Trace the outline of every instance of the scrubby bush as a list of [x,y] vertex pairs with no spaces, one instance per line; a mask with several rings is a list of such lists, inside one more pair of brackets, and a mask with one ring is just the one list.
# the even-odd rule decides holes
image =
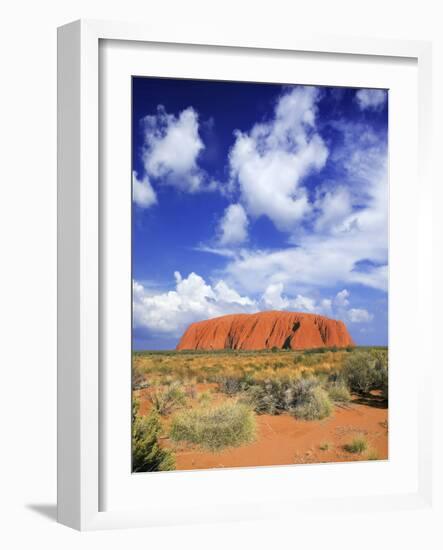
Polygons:
[[230,377],[224,376],[222,377],[218,377],[217,380],[219,387],[220,391],[228,395],[234,395],[239,392],[243,391],[241,379],[238,377]]
[[279,380],[267,380],[262,383],[250,386],[242,396],[241,401],[251,406],[256,413],[260,414],[279,414],[285,409],[284,404],[284,396],[282,384]]
[[161,428],[158,413],[154,410],[147,416],[143,417],[137,416],[138,403],[134,400],[133,405],[132,432],[132,468],[133,472],[143,472],[175,470],[175,460],[173,454],[169,450],[161,448],[158,443],[158,438]]
[[148,381],[146,380],[145,379],[144,373],[138,368],[134,366],[132,366],[132,389],[135,390],[142,389],[148,387],[149,385]]
[[342,373],[343,376],[352,391],[360,393],[367,393],[373,388],[376,381],[376,373],[374,367],[375,361],[372,355],[368,352],[356,352],[348,357],[345,362]]
[[332,411],[332,404],[325,390],[320,386],[314,386],[305,390],[297,395],[294,402],[295,404],[290,408],[290,412],[296,417],[306,420],[319,420],[328,417]]
[[183,406],[186,401],[186,394],[177,383],[173,383],[163,391],[158,389],[149,393],[149,397],[153,405],[154,410],[158,412],[161,415],[165,415],[169,414],[178,407]]
[[374,350],[373,354],[375,361],[374,367],[375,375],[375,387],[381,391],[382,396],[386,399],[388,398],[388,355],[387,350]]
[[250,386],[254,384],[253,378],[249,375],[244,373],[238,376],[218,376],[217,381],[220,391],[230,396],[246,391]]
[[387,398],[388,390],[388,359],[386,350],[371,350],[352,353],[346,360],[342,371],[342,375],[352,391],[365,394],[374,389],[380,389],[383,395]]
[[255,437],[256,425],[254,414],[250,408],[244,404],[227,402],[219,406],[208,408],[194,409],[178,413],[172,419],[170,435],[174,441],[184,441],[195,444],[212,451],[219,451],[226,447],[236,446],[253,441]]
[[307,419],[311,420],[324,418],[331,413],[332,407],[330,400],[327,394],[320,386],[318,382],[315,378],[305,378],[286,380],[267,380],[262,383],[251,386],[245,393],[241,400],[247,403],[259,414],[280,414],[284,412],[288,412],[299,418]]
[[368,444],[365,438],[361,436],[357,437],[355,437],[351,442],[344,445],[344,448],[347,452],[355,454],[360,454],[367,450],[368,446]]
[[346,384],[342,381],[338,381],[328,384],[327,388],[327,392],[330,398],[333,402],[340,403],[348,403],[351,399],[351,394]]

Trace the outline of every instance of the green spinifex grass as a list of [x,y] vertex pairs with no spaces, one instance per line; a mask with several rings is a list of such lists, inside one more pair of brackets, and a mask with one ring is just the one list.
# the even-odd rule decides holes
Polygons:
[[368,446],[368,444],[365,438],[363,437],[355,437],[351,442],[344,445],[344,448],[347,452],[355,454],[360,454],[367,450]]

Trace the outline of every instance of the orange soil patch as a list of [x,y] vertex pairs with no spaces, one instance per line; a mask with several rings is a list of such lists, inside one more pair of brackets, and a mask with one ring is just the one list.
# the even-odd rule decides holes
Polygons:
[[[343,446],[357,436],[362,436],[367,440],[370,449],[376,453],[378,459],[388,459],[388,408],[376,407],[355,400],[350,405],[343,407],[337,406],[332,416],[322,421],[300,421],[286,414],[278,416],[264,415],[257,416],[257,442],[236,448],[227,449],[217,453],[203,451],[190,447],[173,445],[168,439],[164,440],[163,444],[174,449],[176,454],[176,469],[181,470],[257,466],[284,465],[306,463],[337,462],[365,460],[368,453],[354,454],[344,451]],[[324,450],[319,449],[326,444],[328,448]]]

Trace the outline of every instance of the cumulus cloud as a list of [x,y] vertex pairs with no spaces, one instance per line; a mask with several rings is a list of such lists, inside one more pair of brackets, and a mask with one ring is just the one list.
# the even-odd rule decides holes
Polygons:
[[320,170],[325,164],[328,154],[327,147],[316,129],[316,115],[319,92],[316,87],[297,87],[280,97],[276,105],[273,118],[269,121],[255,124],[249,132],[235,131],[236,139],[229,156],[231,178],[238,184],[242,201],[248,213],[255,217],[263,215],[269,217],[280,230],[288,230],[310,212],[311,208],[306,191],[302,184],[303,179],[312,172]]
[[167,292],[154,293],[137,281],[133,281],[133,311],[134,327],[141,327],[154,334],[167,334],[175,336],[179,336],[191,322],[211,318],[230,313],[257,311],[257,306],[255,302],[247,297],[243,297],[221,280],[212,286],[196,273],[191,273],[184,279],[179,272],[175,272],[175,289]]
[[315,231],[322,232],[328,231],[332,233],[339,233],[345,230],[344,220],[346,220],[352,212],[352,200],[350,191],[342,185],[332,189],[324,188],[318,194],[319,196],[314,205],[318,209],[319,213],[315,220]]
[[[289,238],[290,246],[277,250],[244,249],[229,261],[226,267],[226,276],[238,286],[248,292],[262,292],[270,284],[283,283],[288,292],[296,292],[301,286],[314,287],[329,287],[342,284],[360,284],[383,291],[387,291],[388,229],[388,204],[387,151],[386,140],[363,125],[336,123],[335,128],[343,135],[343,145],[335,150],[331,162],[340,166],[341,182],[337,185],[331,184],[329,189],[324,186],[318,192],[312,206],[314,217],[308,230],[294,231]],[[372,261],[372,267],[363,270],[359,267],[361,261],[366,259]]]
[[369,109],[374,110],[378,110],[382,108],[387,100],[387,93],[385,90],[371,89],[361,89],[356,92],[355,98],[361,110],[365,110]]
[[146,176],[141,180],[139,180],[135,171],[133,171],[132,178],[132,182],[133,200],[139,207],[144,208],[148,208],[153,205],[157,203],[157,199],[156,194],[150,182],[148,177]]
[[282,296],[283,288],[283,283],[277,283],[275,284],[271,284],[266,288],[264,293],[262,299],[264,306],[270,309],[275,309],[279,310],[288,308],[290,303],[288,299]]
[[260,298],[256,299],[241,294],[221,279],[214,284],[209,284],[204,278],[193,272],[184,278],[179,272],[174,272],[175,286],[174,290],[159,292],[134,280],[133,285],[133,316],[134,328],[142,328],[152,335],[180,336],[190,323],[197,321],[234,313],[250,313],[269,309],[298,311],[328,315],[353,323],[367,323],[373,319],[373,315],[364,309],[350,308],[349,293],[345,288],[334,296],[321,299],[299,293],[292,297],[285,294],[283,284],[270,284]]
[[350,295],[349,291],[347,289],[343,289],[343,290],[338,292],[335,297],[334,300],[334,305],[339,308],[344,308],[348,306],[349,304],[349,299],[348,299]]
[[143,162],[146,174],[162,183],[171,185],[183,191],[193,193],[203,190],[206,176],[197,163],[198,156],[204,148],[199,132],[198,114],[191,106],[184,110],[177,116],[167,113],[163,105],[158,105],[156,114],[145,116],[142,122],[144,134]]
[[365,309],[364,309],[353,308],[348,311],[348,318],[351,323],[360,323],[369,322],[373,319],[373,315],[371,314]]
[[226,208],[224,215],[219,224],[219,244],[223,246],[230,245],[237,245],[247,240],[248,234],[247,227],[248,229],[248,219],[243,207],[239,204],[232,204]]
[[350,308],[350,292],[346,289],[341,290],[333,297],[329,298],[317,299],[313,297],[299,294],[292,298],[284,294],[284,285],[282,283],[268,285],[263,294],[260,302],[263,309],[291,310],[331,316],[354,323],[359,323],[370,322],[374,316],[364,309]]

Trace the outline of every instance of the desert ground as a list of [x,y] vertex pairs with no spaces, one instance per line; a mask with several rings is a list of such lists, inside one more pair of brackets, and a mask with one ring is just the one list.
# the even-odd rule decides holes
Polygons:
[[374,460],[388,459],[388,365],[386,348],[350,348],[344,349],[233,351],[202,351],[134,352],[132,370],[133,398],[133,472],[179,469],[180,470]]

